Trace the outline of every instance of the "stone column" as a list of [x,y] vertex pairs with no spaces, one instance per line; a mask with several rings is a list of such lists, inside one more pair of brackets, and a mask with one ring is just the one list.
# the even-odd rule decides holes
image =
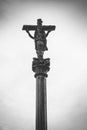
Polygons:
[[38,58],[34,58],[32,68],[33,66],[33,71],[35,72],[36,82],[36,130],[47,130],[47,100],[46,85],[46,81],[47,73],[49,70],[50,63],[50,59],[49,58],[47,59],[42,59],[41,62]]
[[[28,33],[29,37],[33,39],[35,43],[35,47],[37,55],[38,58],[33,58],[32,67],[33,72],[35,72],[36,84],[36,130],[47,130],[47,103],[46,86],[46,82],[47,72],[48,72],[50,68],[49,69],[50,65],[50,60],[49,58],[45,59],[43,57],[44,51],[47,51],[48,50],[47,45],[47,37],[50,32],[54,30],[55,30],[55,26],[49,25],[50,26],[46,26],[44,25],[43,27],[42,22],[44,22],[40,19],[37,19],[37,25],[24,25],[22,29],[26,31]],[[31,35],[30,31],[35,31],[34,35],[35,36]]]
[[37,76],[36,79],[36,130],[47,130],[47,102],[46,87],[46,78],[43,76]]

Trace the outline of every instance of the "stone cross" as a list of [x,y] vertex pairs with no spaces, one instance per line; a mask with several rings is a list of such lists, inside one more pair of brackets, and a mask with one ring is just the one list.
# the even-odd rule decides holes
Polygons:
[[[42,25],[42,20],[40,19],[37,20],[37,25],[24,25],[23,27],[23,31],[24,29],[33,40],[34,38],[35,43],[35,47],[37,55],[39,59],[43,58],[43,52],[47,50],[48,50],[47,45],[47,39],[46,39],[48,35],[51,31],[55,30],[55,26],[50,26],[52,25],[47,26],[43,25],[45,26]],[[34,36],[31,35],[30,31],[35,31]]]
[[[50,59],[48,58],[44,59],[43,57],[44,51],[48,50],[47,45],[47,41],[46,39],[48,35],[51,31],[55,30],[55,26],[50,26],[52,25],[48,26],[42,25],[42,20],[40,19],[37,20],[37,25],[24,25],[22,29],[26,31],[31,38],[34,39],[35,43],[35,47],[37,55],[37,58],[33,58],[32,67],[33,72],[35,72],[36,84],[36,130],[47,130],[47,101],[46,84],[46,77],[48,76],[47,73],[50,69]],[[35,31],[34,36],[31,35],[30,31]]]

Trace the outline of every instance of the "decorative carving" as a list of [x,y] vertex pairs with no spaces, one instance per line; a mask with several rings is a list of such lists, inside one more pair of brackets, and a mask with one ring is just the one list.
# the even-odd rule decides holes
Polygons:
[[50,59],[49,58],[40,60],[37,58],[33,58],[32,67],[33,72],[35,72],[35,77],[39,75],[42,75],[47,77],[47,73],[50,69]]

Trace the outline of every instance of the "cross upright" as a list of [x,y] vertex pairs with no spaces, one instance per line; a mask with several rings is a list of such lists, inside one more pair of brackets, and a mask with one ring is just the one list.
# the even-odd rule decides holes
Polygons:
[[[55,30],[55,26],[50,26],[52,25],[47,26],[43,25],[45,26],[42,25],[42,21],[41,19],[37,19],[37,25],[24,25],[22,29],[23,30],[25,30],[28,34],[35,42],[35,47],[37,55],[37,58],[33,58],[32,67],[33,72],[35,72],[36,84],[36,130],[47,130],[47,101],[46,84],[46,77],[48,76],[47,73],[50,69],[50,59],[48,58],[44,59],[43,57],[44,51],[47,51],[48,50],[47,45],[47,39],[46,39],[48,35],[51,31]],[[30,31],[35,31],[34,36],[31,35]]]

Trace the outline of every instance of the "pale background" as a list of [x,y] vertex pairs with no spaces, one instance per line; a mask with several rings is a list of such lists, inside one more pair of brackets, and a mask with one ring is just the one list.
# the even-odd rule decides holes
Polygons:
[[54,1],[48,0],[30,0],[32,1],[26,0],[0,0],[0,130],[35,130],[35,93],[36,91],[34,74],[32,71],[32,58],[36,56],[34,42],[32,39],[30,39],[25,31],[22,31],[22,26],[25,24],[36,24],[38,18],[42,18],[43,24],[48,25],[56,25],[56,29],[54,32],[50,33],[47,39],[48,52],[45,52],[45,58],[51,58],[51,69],[49,73],[48,72],[47,85],[48,119],[48,130],[87,130],[87,69],[87,2],[83,0],[74,1],[70,0],[61,1],[53,0]]

